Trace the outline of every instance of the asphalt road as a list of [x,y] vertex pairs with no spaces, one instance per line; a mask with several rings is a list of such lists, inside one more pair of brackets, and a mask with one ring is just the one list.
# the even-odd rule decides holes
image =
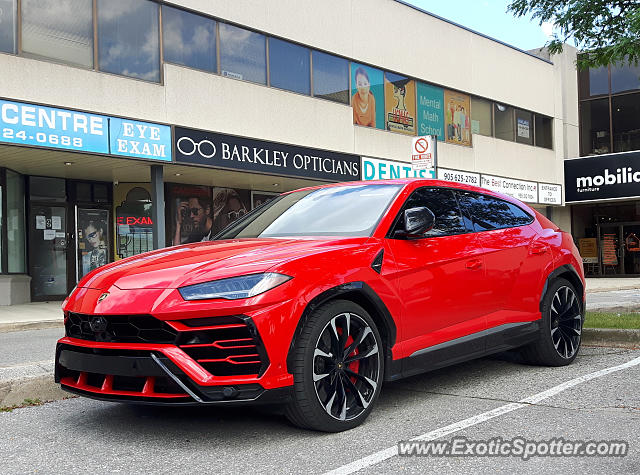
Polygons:
[[[78,398],[0,413],[1,473],[43,472],[48,473],[210,473],[322,473],[350,465],[382,450],[395,447],[398,441],[430,432],[524,399],[585,375],[626,363],[640,357],[640,351],[584,347],[573,365],[563,368],[545,368],[521,365],[504,358],[484,359],[385,385],[376,408],[365,424],[343,434],[326,434],[303,431],[292,426],[274,410],[251,408],[162,408],[108,403]],[[538,440],[560,437],[566,439],[621,439],[629,442],[631,449],[626,458],[544,457],[523,461],[519,458],[453,457],[388,457],[366,467],[362,473],[428,473],[500,473],[562,471],[566,473],[640,473],[640,389],[640,365],[636,362],[631,366],[570,386],[560,386],[556,394],[533,404],[519,404],[517,409],[471,425],[441,438],[449,441],[455,436],[465,436],[471,439],[511,438],[517,436]]]
[[49,360],[53,360],[55,356],[56,341],[64,335],[64,327],[48,329],[20,331],[0,333],[0,368],[27,363]]

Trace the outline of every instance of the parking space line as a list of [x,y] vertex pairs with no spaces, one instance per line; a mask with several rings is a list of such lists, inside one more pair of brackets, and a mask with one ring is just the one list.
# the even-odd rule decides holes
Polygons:
[[[640,365],[640,356],[625,363],[587,374],[560,384],[547,390],[533,395],[516,402],[507,404],[494,409],[415,437],[409,440],[416,441],[429,441],[434,440],[516,410],[532,405],[556,395],[570,388],[597,378],[635,366]],[[383,461],[398,455],[397,446],[392,446],[328,472],[324,475],[347,475],[377,464]]]

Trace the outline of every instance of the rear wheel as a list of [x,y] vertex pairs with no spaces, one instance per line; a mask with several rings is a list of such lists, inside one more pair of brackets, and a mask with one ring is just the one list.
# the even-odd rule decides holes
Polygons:
[[318,308],[309,316],[295,345],[292,371],[294,376],[294,391],[293,400],[287,407],[285,413],[290,421],[301,427],[330,432],[338,432],[352,428],[363,422],[371,411],[380,391],[384,370],[383,345],[375,323],[364,309],[351,301],[335,300]]
[[527,362],[551,366],[561,366],[569,364],[576,358],[581,342],[581,336],[584,319],[582,302],[574,286],[568,280],[560,278],[550,284],[543,301],[541,326],[539,339],[521,350],[522,355]]

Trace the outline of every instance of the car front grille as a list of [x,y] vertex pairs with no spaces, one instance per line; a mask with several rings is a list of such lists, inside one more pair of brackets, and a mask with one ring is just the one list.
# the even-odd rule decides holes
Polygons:
[[165,322],[148,315],[89,315],[69,312],[65,321],[66,336],[73,338],[100,342],[127,343],[175,344],[213,376],[261,376],[267,368],[269,360],[257,330],[249,317],[239,315],[180,320],[169,322]]
[[70,312],[65,321],[66,336],[86,340],[104,342],[172,344],[176,341],[177,332],[166,323],[149,315],[89,315]]

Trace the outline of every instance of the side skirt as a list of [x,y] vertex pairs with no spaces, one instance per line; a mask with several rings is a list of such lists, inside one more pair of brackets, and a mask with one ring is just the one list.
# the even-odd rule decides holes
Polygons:
[[385,380],[391,381],[438,369],[496,353],[519,347],[535,341],[539,336],[541,320],[530,322],[508,323],[416,351],[410,356],[402,359],[389,362]]

